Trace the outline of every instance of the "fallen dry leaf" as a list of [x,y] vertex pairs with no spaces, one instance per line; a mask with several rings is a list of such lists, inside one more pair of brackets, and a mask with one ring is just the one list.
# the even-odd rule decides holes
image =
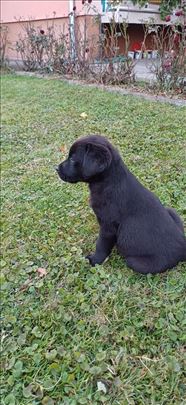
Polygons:
[[37,271],[39,273],[40,277],[43,277],[47,275],[47,272],[45,268],[38,268]]
[[84,112],[80,114],[81,119],[82,118],[86,118],[88,115]]
[[61,145],[60,150],[62,153],[66,153],[67,151],[67,149],[66,145]]

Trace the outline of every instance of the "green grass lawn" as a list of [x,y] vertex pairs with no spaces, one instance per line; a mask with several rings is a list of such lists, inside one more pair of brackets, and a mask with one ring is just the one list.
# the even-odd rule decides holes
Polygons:
[[[73,185],[62,183],[54,171],[54,166],[64,159],[64,148],[68,148],[75,139],[83,134],[98,133],[106,135],[119,149],[125,162],[134,174],[148,187],[158,195],[164,204],[175,207],[184,220],[185,165],[184,136],[185,109],[164,104],[153,103],[96,89],[68,84],[61,81],[9,75],[2,77],[3,110],[2,121],[2,231],[1,292],[3,309],[1,383],[2,405],[76,405],[80,404],[145,405],[182,405],[186,403],[186,389],[184,378],[184,360],[186,337],[185,297],[186,277],[186,265],[182,263],[174,270],[161,275],[147,276],[138,275],[126,267],[124,260],[114,251],[105,265],[90,268],[83,256],[94,249],[98,228],[95,217],[88,204],[88,187],[83,184]],[[38,268],[46,269],[46,274],[40,275]],[[87,114],[86,118],[80,117],[83,112]]]

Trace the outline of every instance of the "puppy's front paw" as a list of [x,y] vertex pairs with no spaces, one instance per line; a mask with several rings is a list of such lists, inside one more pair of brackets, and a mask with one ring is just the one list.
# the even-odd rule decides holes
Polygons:
[[90,265],[93,267],[95,266],[96,262],[94,254],[90,254],[86,256],[85,259],[89,260]]

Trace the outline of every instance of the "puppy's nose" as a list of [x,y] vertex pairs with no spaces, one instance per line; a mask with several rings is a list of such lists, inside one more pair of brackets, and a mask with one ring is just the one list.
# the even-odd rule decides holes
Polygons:
[[57,166],[54,168],[57,172],[58,174],[59,172],[59,166]]

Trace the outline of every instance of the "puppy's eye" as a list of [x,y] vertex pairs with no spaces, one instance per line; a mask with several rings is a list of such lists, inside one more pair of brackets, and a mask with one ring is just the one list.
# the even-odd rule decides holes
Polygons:
[[71,163],[75,166],[79,165],[78,164],[78,161],[73,159],[71,156],[69,159]]

